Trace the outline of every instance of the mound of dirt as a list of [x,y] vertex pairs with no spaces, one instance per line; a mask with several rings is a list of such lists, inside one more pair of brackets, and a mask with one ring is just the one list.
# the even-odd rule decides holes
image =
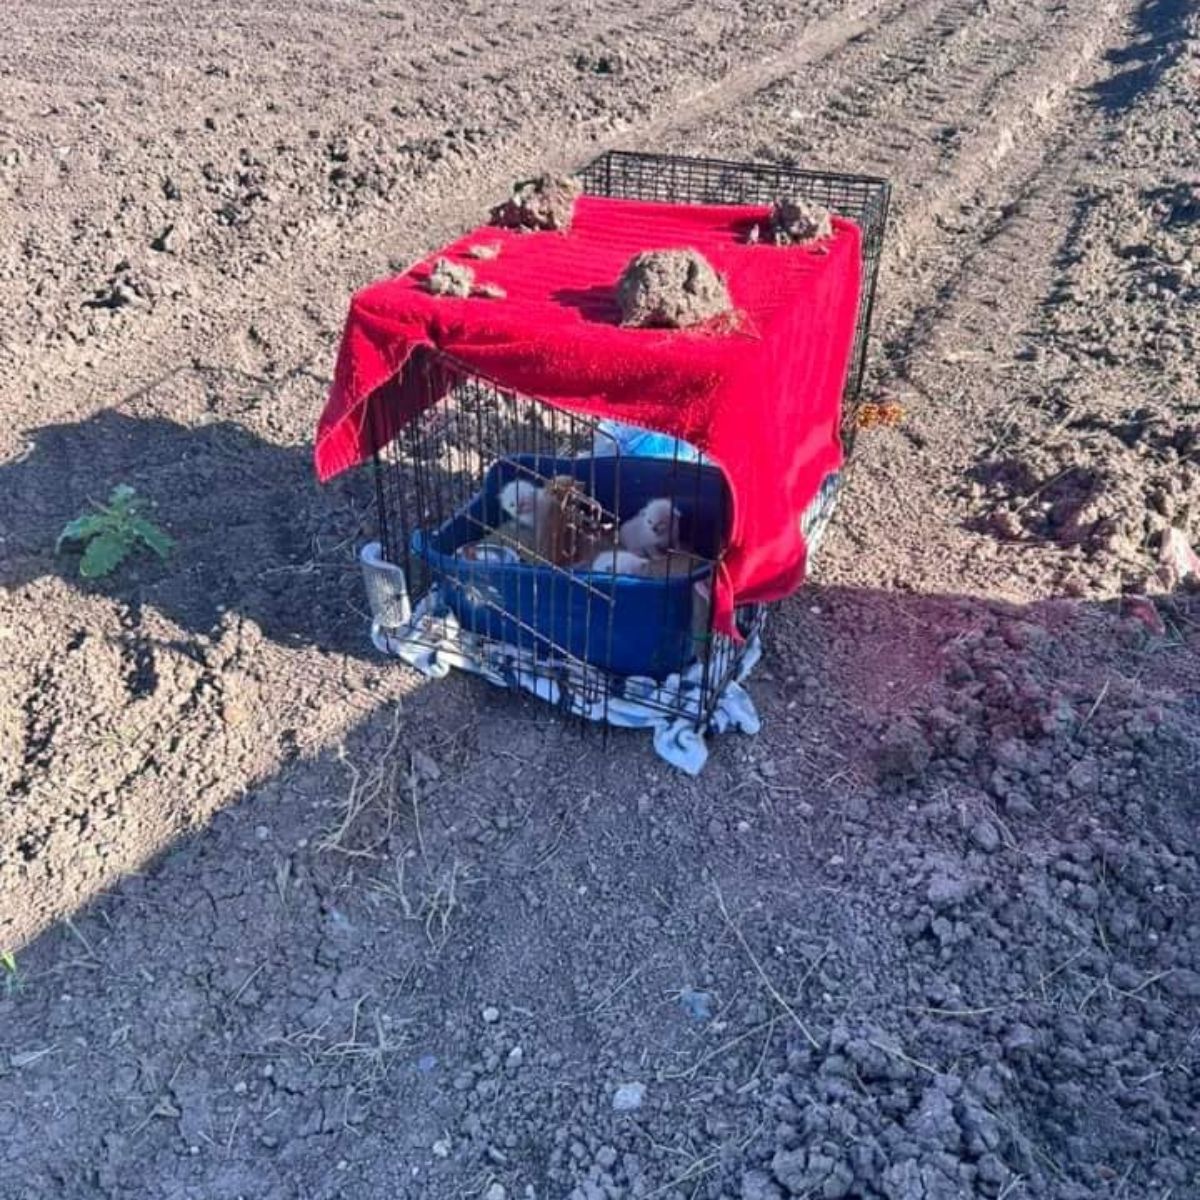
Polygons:
[[785,198],[772,202],[769,224],[769,239],[777,245],[793,245],[827,238],[832,235],[832,218],[828,209],[802,198],[793,199]]
[[731,299],[721,277],[702,255],[692,250],[660,250],[640,253],[629,262],[618,283],[617,292],[623,326],[686,328],[733,311]]
[[504,227],[533,230],[567,230],[571,222],[576,198],[582,189],[578,181],[571,177],[546,174],[535,179],[515,184],[511,198],[491,210],[491,223]]

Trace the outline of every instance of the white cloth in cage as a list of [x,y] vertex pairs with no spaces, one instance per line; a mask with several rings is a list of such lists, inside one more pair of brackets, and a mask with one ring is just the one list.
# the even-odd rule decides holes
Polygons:
[[[660,682],[646,677],[626,677],[621,695],[600,695],[594,672],[567,660],[552,663],[536,658],[530,651],[480,638],[463,629],[434,586],[408,614],[403,570],[384,560],[378,543],[370,543],[359,553],[372,609],[371,640],[379,651],[399,658],[430,678],[442,678],[453,668],[469,671],[502,688],[520,687],[572,715],[624,728],[653,730],[655,751],[667,762],[693,776],[702,770],[709,755],[703,732],[720,733],[733,729],[748,734],[758,734],[761,724],[753,702],[742,684],[761,656],[761,643],[756,633],[741,648],[737,674],[719,694],[705,732],[696,728],[702,719],[703,665],[700,661]],[[708,668],[719,676],[724,666],[719,657],[735,652],[722,644]],[[683,716],[668,717],[661,710],[666,705]],[[547,669],[553,669],[561,679],[548,678]]]

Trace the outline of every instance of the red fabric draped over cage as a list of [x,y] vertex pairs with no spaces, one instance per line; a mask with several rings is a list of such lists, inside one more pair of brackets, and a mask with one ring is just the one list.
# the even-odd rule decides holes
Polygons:
[[[748,245],[749,229],[767,218],[765,207],[675,205],[580,196],[569,232],[524,233],[482,226],[398,277],[369,286],[353,297],[328,400],[319,422],[314,462],[322,482],[367,459],[455,382],[452,371],[405,369],[416,349],[434,349],[502,388],[577,413],[613,419],[688,440],[721,467],[730,486],[732,512],[727,551],[715,591],[716,629],[732,634],[735,605],[780,599],[803,583],[806,552],[799,519],[828,474],[841,466],[839,419],[859,307],[862,243],[857,225],[835,217],[833,237],[816,246]],[[706,327],[682,331],[620,327],[614,286],[630,258],[641,250],[685,247],[700,251],[724,277],[738,315],[733,327]],[[423,285],[437,257],[471,266],[478,283],[499,285],[505,298],[433,296]],[[485,242],[501,247],[496,259],[476,260],[466,250]]]

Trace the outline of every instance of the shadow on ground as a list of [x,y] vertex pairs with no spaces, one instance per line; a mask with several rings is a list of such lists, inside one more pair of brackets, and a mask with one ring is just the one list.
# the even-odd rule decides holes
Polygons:
[[[187,424],[160,417],[129,416],[108,409],[81,423],[49,425],[33,430],[27,451],[16,461],[0,466],[0,492],[5,498],[0,525],[0,584],[13,589],[45,575],[56,575],[83,589],[95,589],[133,607],[153,605],[191,634],[210,634],[227,610],[255,621],[267,637],[284,645],[314,644],[345,653],[365,653],[368,646],[359,621],[347,620],[346,607],[359,591],[354,552],[369,528],[370,481],[365,471],[324,489],[317,486],[307,449],[279,445],[248,431],[240,421],[216,419],[204,424]],[[145,553],[127,561],[111,579],[88,582],[78,577],[78,552],[54,553],[54,542],[63,524],[124,482],[155,503],[154,517],[178,543],[166,564]]]
[[[389,707],[368,717],[339,751],[290,768],[25,951],[0,1005],[0,1135],[25,1150],[8,1166],[0,1194],[202,1197],[450,1197],[502,1185],[506,1195],[647,1195],[732,1196],[751,1169],[784,1169],[829,1132],[800,1114],[835,1114],[838,1146],[866,1144],[844,1172],[865,1183],[963,1167],[959,1195],[1020,1194],[1020,1178],[1073,1179],[1083,1196],[1119,1160],[1144,1189],[1200,1169],[1184,1135],[1200,994],[1189,991],[1197,924],[1187,774],[1196,769],[1199,718],[1163,678],[1195,627],[1152,644],[1134,623],[1094,606],[1059,603],[1023,609],[956,597],[920,597],[820,588],[784,609],[754,690],[767,722],[760,738],[725,737],[699,781],[671,774],[651,757],[644,733],[583,738],[518,698],[469,714],[430,745],[407,708]],[[949,1114],[994,1112],[984,1142],[928,1123],[935,1100]],[[199,455],[211,483],[246,457],[215,430]],[[641,1108],[614,1111],[614,1088],[634,1080],[647,1086]],[[301,472],[283,456],[266,482],[282,497]],[[883,1044],[848,1083],[845,1053]],[[1106,1087],[1120,1092],[1098,1121],[1094,1097]],[[296,621],[288,632],[317,637],[321,628]],[[276,553],[303,553],[300,534]]]
[[1129,108],[1141,97],[1154,89],[1163,75],[1185,51],[1189,43],[1187,21],[1193,6],[1190,0],[1143,0],[1136,11],[1133,41],[1109,52],[1106,58],[1116,68],[1115,73],[1091,89],[1098,105],[1109,113],[1118,114]]

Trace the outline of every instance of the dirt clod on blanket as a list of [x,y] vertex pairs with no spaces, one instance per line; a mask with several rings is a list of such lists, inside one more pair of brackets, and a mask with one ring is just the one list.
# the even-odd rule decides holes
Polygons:
[[468,266],[451,263],[445,259],[438,259],[426,282],[427,290],[436,295],[466,297],[471,294],[474,283],[474,273]]
[[732,303],[723,279],[703,256],[692,250],[659,250],[640,253],[633,258],[622,273],[617,290],[623,325],[631,326],[681,328],[690,327],[720,315],[733,313]]
[[515,184],[511,198],[491,210],[491,223],[504,227],[532,230],[552,230],[565,231],[570,227],[576,198],[582,189],[578,181],[571,177],[552,174],[545,174],[535,179]]
[[831,212],[824,207],[802,198],[790,199],[777,199],[772,205],[769,227],[770,241],[777,245],[791,245],[820,240],[832,236]]

